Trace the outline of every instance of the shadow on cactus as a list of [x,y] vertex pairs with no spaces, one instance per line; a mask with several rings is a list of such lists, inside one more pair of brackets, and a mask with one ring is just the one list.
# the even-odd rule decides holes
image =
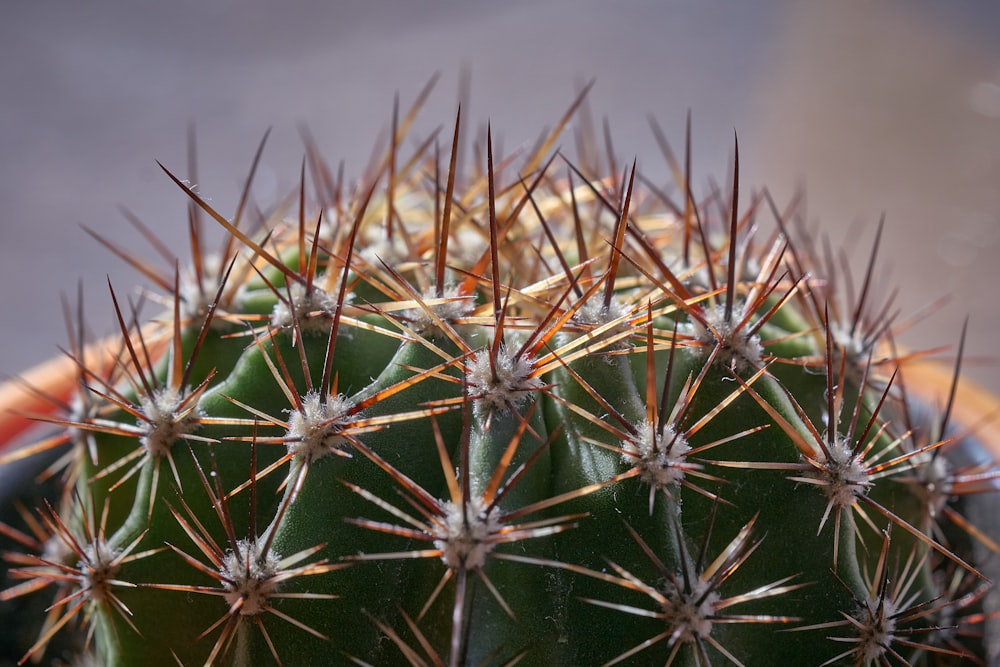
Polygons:
[[[179,176],[164,169],[190,200],[191,266],[164,270],[93,234],[156,285],[167,312],[144,325],[137,306],[112,287],[119,337],[101,344],[107,363],[96,363],[77,324],[65,382],[78,387],[77,397],[33,416],[61,429],[58,435],[3,456],[7,464],[65,451],[48,476],[63,483],[46,504],[8,519],[9,601],[44,598],[39,633],[20,649],[25,663],[51,656],[60,637],[78,637],[81,649],[101,664],[368,665],[985,664],[989,585],[983,566],[998,549],[995,536],[964,511],[971,498],[991,493],[998,473],[989,465],[964,461],[949,428],[950,401],[932,419],[917,414],[903,379],[914,356],[894,351],[890,300],[879,303],[871,266],[856,288],[837,281],[791,207],[782,214],[766,192],[743,193],[737,148],[731,188],[697,200],[690,185],[690,128],[682,165],[656,130],[673,176],[670,184],[618,168],[610,157],[572,162],[552,149],[585,95],[532,151],[499,157],[487,129],[475,168],[458,174],[461,114],[443,151],[436,135],[405,155],[400,146],[427,91],[401,120],[394,111],[390,146],[356,187],[335,176],[310,144],[298,192],[269,216],[249,216],[250,176],[234,217],[225,217]],[[202,228],[210,223],[226,230],[219,253],[207,253]]]

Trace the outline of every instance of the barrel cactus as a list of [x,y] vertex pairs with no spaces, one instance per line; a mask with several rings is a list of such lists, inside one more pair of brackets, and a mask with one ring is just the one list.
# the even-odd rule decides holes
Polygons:
[[[666,150],[671,178],[644,177],[583,149],[575,164],[552,149],[576,107],[531,151],[498,157],[487,129],[473,169],[457,174],[460,114],[449,146],[429,139],[407,154],[400,148],[417,106],[401,119],[394,113],[390,145],[353,188],[309,146],[298,192],[253,222],[245,198],[230,219],[180,176],[163,169],[191,201],[192,263],[159,268],[102,239],[156,285],[165,312],[144,322],[137,302],[109,283],[119,330],[98,361],[77,327],[68,353],[77,394],[35,417],[59,427],[58,434],[5,456],[7,461],[65,449],[57,468],[62,490],[3,531],[21,547],[6,552],[11,582],[2,597],[41,596],[50,604],[22,661],[40,660],[58,636],[78,632],[84,651],[103,665],[385,665],[942,664],[983,662],[989,581],[979,566],[998,545],[963,512],[972,495],[991,489],[991,466],[956,463],[946,404],[933,418],[918,418],[906,398],[906,362],[891,340],[891,304],[871,269],[853,282],[834,273],[834,262],[766,192],[746,193],[737,155],[729,186],[696,200],[688,163]],[[202,226],[223,228],[226,242],[215,255],[206,251]]]

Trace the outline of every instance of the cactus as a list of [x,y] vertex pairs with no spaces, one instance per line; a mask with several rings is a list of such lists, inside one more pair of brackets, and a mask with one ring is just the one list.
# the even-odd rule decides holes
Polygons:
[[[890,301],[878,302],[871,261],[862,281],[837,281],[828,257],[765,192],[743,192],[737,147],[730,187],[697,201],[690,186],[690,125],[683,166],[665,149],[677,194],[585,149],[576,165],[552,151],[583,96],[533,151],[498,158],[488,129],[474,169],[457,174],[461,113],[444,156],[433,139],[405,156],[400,147],[423,96],[402,119],[394,112],[390,145],[353,190],[308,146],[313,198],[303,169],[299,191],[251,225],[246,194],[229,219],[184,180],[163,168],[191,202],[192,266],[162,270],[101,238],[156,285],[166,312],[143,324],[138,305],[109,284],[119,335],[104,347],[110,363],[95,363],[79,324],[69,351],[77,395],[36,418],[59,427],[59,434],[5,456],[6,461],[59,450],[61,491],[3,532],[22,546],[6,555],[14,581],[3,599],[36,594],[52,604],[23,661],[42,659],[54,638],[75,631],[100,664],[368,665],[941,664],[982,659],[988,583],[979,563],[999,546],[962,513],[964,505],[996,477],[990,466],[955,464],[947,407],[925,428],[905,399],[905,355],[892,345]],[[223,227],[226,240],[217,255],[205,251],[203,224]]]

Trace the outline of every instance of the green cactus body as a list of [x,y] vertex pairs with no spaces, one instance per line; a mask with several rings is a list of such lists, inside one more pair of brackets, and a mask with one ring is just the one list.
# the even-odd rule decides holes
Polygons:
[[[218,220],[232,237],[212,274],[201,269],[193,289],[173,283],[174,308],[142,336],[119,306],[122,345],[114,373],[85,375],[87,409],[58,421],[75,434],[66,492],[41,515],[51,537],[66,543],[64,565],[43,554],[12,556],[14,577],[60,589],[50,625],[84,621],[93,633],[88,648],[102,664],[367,665],[937,664],[978,654],[983,578],[971,563],[974,529],[943,532],[937,521],[955,498],[929,512],[930,479],[938,490],[959,477],[944,457],[951,444],[911,432],[882,328],[864,295],[850,318],[837,317],[844,301],[820,280],[821,264],[783,234],[754,238],[756,204],[741,215],[737,185],[726,203],[664,205],[661,194],[579,165],[574,179],[561,180],[544,152],[555,134],[518,169],[489,155],[482,172],[447,174],[421,151],[405,164],[391,150],[378,174],[349,199],[321,178],[324,215],[277,221],[250,232],[220,215],[175,177],[200,212]],[[44,655],[47,633],[28,656]]]

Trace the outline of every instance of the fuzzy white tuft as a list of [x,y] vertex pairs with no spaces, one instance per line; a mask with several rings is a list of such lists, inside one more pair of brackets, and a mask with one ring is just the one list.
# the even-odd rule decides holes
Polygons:
[[603,294],[594,294],[578,310],[573,319],[581,324],[593,326],[601,326],[624,317],[628,312],[619,299],[614,299],[605,307]]
[[347,441],[341,433],[345,419],[355,404],[342,394],[329,397],[324,403],[318,393],[311,392],[302,397],[302,406],[300,410],[290,411],[285,439],[287,443],[288,451],[298,458],[310,462],[339,451],[343,444]]
[[258,615],[267,607],[267,598],[277,590],[277,583],[275,576],[280,566],[280,557],[272,551],[262,555],[257,541],[239,540],[236,550],[227,553],[220,569],[221,581],[225,591],[224,597],[231,608],[239,602],[239,614],[246,616]]
[[667,590],[667,601],[663,606],[664,616],[671,631],[671,641],[689,643],[700,642],[710,636],[713,625],[712,620],[716,614],[716,606],[721,598],[718,592],[709,589],[709,583],[699,578],[693,582],[693,590],[689,592]]
[[811,472],[809,476],[817,480],[827,494],[831,507],[842,508],[853,507],[858,497],[864,495],[872,483],[868,478],[867,469],[861,454],[854,453],[852,444],[842,437],[838,437],[828,446],[829,456],[821,449],[815,458],[819,468]]
[[[287,328],[292,326],[295,318],[297,318],[299,329],[304,333],[329,333],[338,307],[337,297],[330,293],[315,286],[308,293],[305,286],[295,282],[289,289],[291,296],[291,306],[283,300],[279,300],[271,313],[271,326],[275,328]],[[347,294],[344,301],[349,303],[351,294]]]
[[467,375],[471,395],[476,399],[476,409],[482,411],[494,409],[504,412],[517,408],[526,401],[531,394],[544,384],[540,379],[531,376],[534,360],[526,355],[514,357],[508,353],[505,346],[501,345],[495,359],[491,365],[490,350],[482,350],[475,355],[468,366]]
[[858,632],[856,652],[857,664],[868,665],[882,664],[886,662],[886,653],[896,640],[896,606],[893,600],[885,599],[870,601],[861,609],[856,618],[855,626]]
[[167,455],[175,441],[194,431],[198,427],[201,414],[197,409],[182,409],[183,402],[190,397],[171,387],[162,387],[153,391],[152,396],[144,396],[140,401],[140,409],[144,417],[138,424],[141,432],[140,443],[151,454],[159,456]]
[[97,539],[92,542],[83,546],[83,557],[77,565],[81,589],[87,591],[88,598],[93,601],[103,601],[109,599],[111,582],[116,576],[119,564],[117,560],[121,552],[102,539]]
[[719,348],[718,359],[737,370],[761,367],[764,350],[759,335],[746,336],[737,326],[742,316],[738,315],[741,307],[733,307],[732,316],[727,322],[725,315],[726,310],[724,305],[720,304],[712,308],[706,308],[704,316],[711,329],[696,321],[687,325],[693,337],[708,346]]
[[683,436],[677,433],[672,424],[665,424],[660,433],[656,435],[654,425],[644,420],[637,428],[636,435],[622,443],[623,452],[622,457],[625,462],[639,469],[639,476],[642,481],[654,489],[663,490],[682,481],[685,475],[685,458],[691,447]]
[[[453,322],[470,314],[475,309],[475,302],[473,296],[460,294],[456,286],[448,286],[443,291],[443,295],[439,298],[434,289],[429,290],[422,295],[422,300],[426,302],[438,300],[443,298],[445,301],[428,306],[439,320],[447,322]],[[424,336],[433,334],[437,332],[438,327],[431,315],[424,308],[415,308],[405,312],[405,316],[410,322],[411,328],[417,333]]]
[[[179,284],[179,293],[180,299],[179,310],[181,321],[197,322],[203,321],[219,289],[219,283],[224,275],[226,268],[217,254],[202,258],[202,279],[200,284],[197,276],[190,272],[182,272]],[[239,311],[245,299],[246,290],[244,285],[240,284],[235,291],[230,291],[228,301],[218,304],[221,309],[229,311]],[[221,319],[213,319],[212,327],[223,326],[225,321]]]
[[487,511],[480,498],[474,497],[469,500],[464,512],[462,507],[450,501],[444,504],[445,515],[440,538],[434,541],[434,546],[441,551],[441,559],[450,568],[472,570],[482,567],[495,544],[490,538],[500,532],[502,525],[498,516],[499,510],[495,507]]

